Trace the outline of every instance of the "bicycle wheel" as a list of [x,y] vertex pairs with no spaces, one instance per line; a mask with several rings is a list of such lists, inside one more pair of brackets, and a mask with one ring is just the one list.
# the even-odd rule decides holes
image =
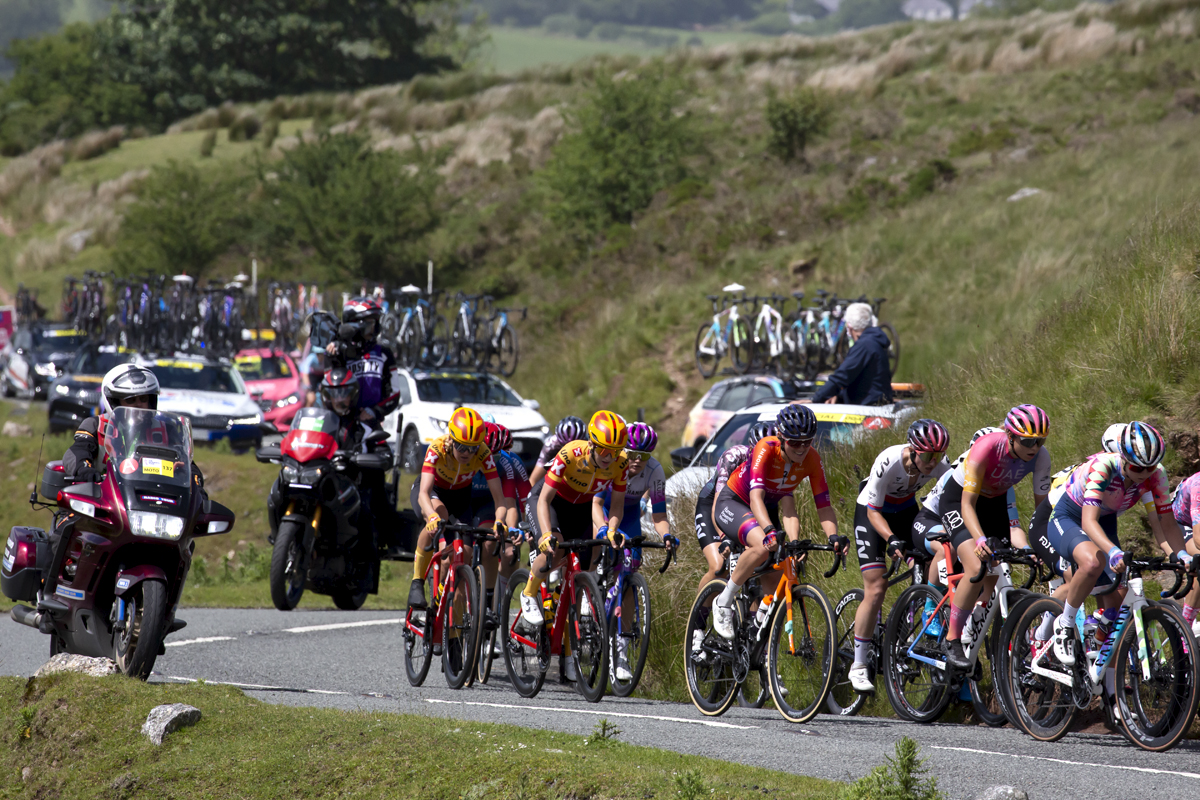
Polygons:
[[940,624],[939,637],[931,635],[926,624],[929,620],[925,612],[926,600],[932,600],[935,605],[942,599],[942,592],[928,585],[914,585],[901,594],[892,609],[886,626],[882,653],[884,681],[889,701],[898,712],[919,723],[928,723],[938,720],[949,705],[951,693],[942,670],[921,660],[925,658],[938,661],[945,660],[944,637],[949,627],[949,603],[942,606],[936,614],[936,622]]
[[757,319],[752,332],[753,345],[751,349],[751,361],[750,370],[757,372],[763,372],[770,357],[770,344],[769,335],[765,326]]
[[598,702],[604,694],[608,677],[608,658],[609,646],[603,596],[594,575],[586,572],[579,572],[574,575],[568,629],[572,650],[571,657],[575,659],[578,677],[576,684],[578,691],[590,702]]
[[470,366],[473,362],[474,350],[473,331],[469,329],[467,320],[460,314],[455,317],[454,325],[451,335],[451,350],[450,357],[453,364],[462,367]]
[[[433,654],[433,613],[431,609],[414,610],[409,608],[406,614],[403,633],[406,676],[412,686],[417,687],[422,685],[429,671]],[[432,582],[426,580],[426,597],[432,597]]]
[[[712,624],[711,604],[723,590],[726,582],[721,579],[714,579],[704,586],[693,603],[685,634],[685,670],[689,695],[696,708],[705,716],[719,716],[725,713],[733,703],[738,693],[739,683],[735,677],[736,650],[733,642],[725,639],[716,632]],[[734,604],[735,630],[740,630],[742,623],[739,604]],[[693,647],[697,630],[703,635],[699,649]]]
[[501,332],[498,355],[498,370],[504,377],[512,377],[517,367],[519,351],[517,334],[515,329],[506,326]]
[[740,375],[748,372],[754,363],[756,348],[749,326],[745,319],[740,318],[730,327],[730,352],[734,368]]
[[770,697],[770,684],[766,666],[762,666],[757,669],[752,668],[740,686],[737,695],[737,706],[747,708],[762,708]]
[[533,633],[518,627],[520,620],[520,597],[529,579],[529,570],[519,569],[510,576],[499,607],[502,611],[501,620],[502,640],[504,644],[502,649],[505,666],[510,682],[519,695],[528,698],[536,696],[544,683],[548,661],[548,647],[544,626]]
[[[855,691],[849,681],[848,672],[854,661],[855,620],[858,610],[865,595],[863,589],[858,588],[847,591],[835,607],[837,660],[834,679],[826,703],[829,713],[842,716],[855,715],[865,705],[868,696]],[[877,674],[877,664],[869,663],[873,674]],[[871,662],[876,661],[873,647]]]
[[1116,713],[1121,730],[1131,742],[1146,750],[1160,752],[1173,748],[1186,734],[1196,713],[1197,700],[1195,642],[1189,638],[1188,626],[1174,609],[1151,605],[1141,611],[1146,649],[1145,664],[1139,656],[1141,644],[1136,624],[1127,623],[1115,648]]
[[[482,683],[487,683],[494,655],[494,646],[496,641],[497,619],[496,609],[499,592],[499,585],[491,592],[492,598],[491,604],[487,603],[488,593],[486,589],[481,596],[482,616],[482,625],[479,640],[479,651],[476,661],[476,680]],[[486,586],[486,577],[482,565],[475,568],[479,586]],[[497,581],[503,581],[498,576]]]
[[969,679],[968,684],[973,708],[978,718],[989,727],[1003,727],[1008,721],[1001,695],[997,687],[997,668],[1001,622],[997,616],[987,633],[984,642],[977,655],[978,664],[977,673],[979,677]]
[[409,326],[399,333],[396,355],[400,368],[410,368],[420,366],[420,343],[418,339],[419,333],[414,326]]
[[883,331],[889,340],[888,353],[889,366],[892,375],[895,375],[900,357],[900,344],[897,333],[892,325],[887,322],[883,322],[878,325]]
[[[625,619],[623,613],[609,622],[611,647],[609,655],[611,688],[614,695],[620,697],[630,696],[637,687],[647,658],[650,640],[651,603],[648,582],[639,572],[627,576],[624,588],[625,599],[632,607],[631,619]],[[627,681],[618,680],[615,669],[618,637],[627,641],[626,651],[632,677]]]
[[1054,599],[1043,597],[1027,605],[1009,631],[1009,637],[1001,646],[1003,667],[1000,677],[1006,703],[1016,725],[1038,741],[1057,741],[1067,733],[1078,711],[1072,697],[1072,689],[1048,675],[1035,673],[1032,668],[1036,660],[1038,667],[1075,680],[1074,670],[1063,666],[1054,658],[1050,641],[1038,641],[1035,634],[1045,613],[1060,614],[1063,607]]
[[444,604],[442,611],[442,665],[447,684],[451,689],[458,689],[472,681],[474,676],[475,658],[478,654],[479,638],[482,627],[482,604],[475,571],[468,565],[460,564],[453,567],[454,597]]
[[835,640],[836,625],[831,605],[821,590],[813,585],[800,584],[792,588],[791,619],[786,605],[778,605],[772,610],[767,669],[772,698],[781,715],[789,721],[799,723],[807,722],[819,713],[827,698],[834,674],[834,665],[837,661]]
[[695,356],[697,367],[703,378],[710,378],[715,374],[720,358],[718,346],[718,334],[713,331],[713,324],[705,323],[700,328],[696,337]]
[[432,367],[442,367],[446,362],[449,354],[450,342],[449,324],[444,316],[440,314],[434,314],[431,318],[425,344],[423,359]]

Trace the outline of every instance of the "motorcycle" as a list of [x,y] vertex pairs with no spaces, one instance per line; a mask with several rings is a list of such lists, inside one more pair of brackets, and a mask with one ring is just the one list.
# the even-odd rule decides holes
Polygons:
[[75,483],[66,476],[61,462],[50,462],[44,469],[40,492],[54,504],[31,501],[35,508],[58,508],[54,518],[60,534],[55,548],[45,530],[28,527],[12,527],[0,572],[0,592],[18,603],[10,612],[12,619],[51,636],[51,656],[61,652],[112,659],[123,674],[145,679],[164,650],[164,638],[187,624],[175,616],[198,536],[230,533],[236,517],[230,509],[208,498],[192,479],[193,438],[189,419],[168,412],[122,407],[107,417],[102,435],[105,457],[104,476],[100,483]]
[[312,407],[299,410],[281,444],[261,447],[255,453],[260,462],[281,465],[279,477],[272,487],[268,503],[273,548],[269,576],[273,604],[280,610],[294,610],[306,589],[331,596],[338,609],[353,610],[360,608],[369,594],[377,594],[381,559],[378,546],[372,542],[369,531],[358,529],[363,502],[355,478],[360,470],[386,470],[391,468],[394,460],[386,441],[391,434],[381,430],[371,431],[362,439],[363,452],[350,452],[338,446],[339,418],[329,410]]

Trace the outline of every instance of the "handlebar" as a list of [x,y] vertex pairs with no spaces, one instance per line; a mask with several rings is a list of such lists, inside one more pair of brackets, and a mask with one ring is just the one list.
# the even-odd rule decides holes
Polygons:
[[488,541],[495,541],[501,538],[495,532],[492,528],[480,527],[463,523],[444,521],[439,526],[440,532],[446,532],[462,534],[470,533],[481,539]]
[[[1196,574],[1194,567],[1190,567],[1176,560],[1174,556],[1168,559],[1158,555],[1149,559],[1126,559],[1126,570],[1128,574],[1135,574],[1140,576],[1142,572],[1151,571],[1169,570],[1175,572],[1175,581],[1171,588],[1160,592],[1160,598],[1165,599],[1172,598],[1181,599],[1190,593],[1194,583]],[[1187,577],[1186,586],[1183,586],[1185,574]]]
[[834,546],[830,544],[821,545],[815,544],[810,540],[787,541],[779,550],[786,557],[793,557],[807,551],[819,551],[834,552],[834,562],[829,571],[822,574],[826,578],[832,578],[844,563],[843,555],[835,550]]

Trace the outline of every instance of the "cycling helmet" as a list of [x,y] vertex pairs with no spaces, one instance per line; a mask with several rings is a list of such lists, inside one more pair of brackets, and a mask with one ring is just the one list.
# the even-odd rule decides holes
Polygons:
[[460,407],[454,410],[448,423],[448,433],[453,441],[468,446],[477,446],[484,442],[485,434],[485,424],[479,413],[473,409],[466,407]]
[[505,427],[494,422],[485,422],[485,429],[484,442],[492,453],[496,453],[502,451],[510,449],[512,445],[512,436],[510,431]]
[[817,430],[817,422],[815,414],[806,404],[790,404],[779,411],[776,420],[776,433],[781,438],[789,440],[802,440],[815,438]]
[[374,339],[378,332],[382,313],[382,308],[378,301],[369,297],[358,297],[350,299],[343,307],[342,323],[359,323],[363,325],[364,335],[369,341]]
[[1049,422],[1047,413],[1038,407],[1030,404],[1022,404],[1011,409],[1004,421],[1004,429],[1013,436],[1025,438],[1046,438],[1049,433]]
[[653,452],[657,445],[658,438],[656,433],[651,426],[643,422],[635,422],[628,426],[628,440],[627,449],[634,452],[643,453]]
[[160,386],[157,378],[151,370],[145,367],[130,363],[125,363],[112,368],[103,378],[101,388],[102,405],[105,414],[111,414],[116,407],[123,405],[126,400],[136,397],[146,396],[150,398],[149,408],[157,410],[157,402]]
[[775,424],[772,422],[758,422],[751,426],[747,432],[746,443],[749,447],[753,448],[762,438],[775,435]]
[[352,371],[344,367],[336,367],[326,372],[320,387],[322,401],[325,408],[340,416],[346,416],[357,407],[360,391],[360,386],[357,378]]
[[970,442],[972,446],[983,436],[999,432],[1003,432],[1001,428],[992,426],[987,426],[976,431],[972,436]]
[[1126,461],[1138,467],[1149,468],[1157,466],[1162,460],[1165,454],[1165,443],[1160,433],[1152,426],[1144,422],[1135,421],[1128,424],[1120,436],[1118,450],[1119,455]]
[[1102,446],[1104,451],[1110,453],[1118,453],[1119,449],[1121,435],[1127,427],[1127,423],[1114,423],[1107,428],[1102,437]]
[[580,417],[570,415],[561,419],[556,426],[556,434],[561,442],[565,442],[583,440],[587,434],[587,429],[585,423]]
[[587,429],[589,441],[596,446],[613,450],[618,450],[624,448],[628,441],[628,432],[626,424],[621,416],[609,411],[598,411],[593,415]]
[[939,422],[929,419],[918,419],[911,424],[907,433],[907,440],[916,452],[943,452],[947,450],[949,443],[949,434],[945,427]]

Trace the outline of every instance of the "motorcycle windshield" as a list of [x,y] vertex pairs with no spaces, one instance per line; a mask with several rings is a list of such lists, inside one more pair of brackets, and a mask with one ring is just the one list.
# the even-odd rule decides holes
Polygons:
[[128,513],[131,527],[135,534],[166,539],[179,539],[190,507],[193,448],[192,432],[189,420],[181,415],[161,411],[120,407],[107,417],[103,435],[105,452],[111,464]]
[[315,407],[307,407],[299,410],[293,418],[290,427],[290,431],[306,431],[326,434],[330,436],[335,436],[340,426],[339,418],[331,411]]

